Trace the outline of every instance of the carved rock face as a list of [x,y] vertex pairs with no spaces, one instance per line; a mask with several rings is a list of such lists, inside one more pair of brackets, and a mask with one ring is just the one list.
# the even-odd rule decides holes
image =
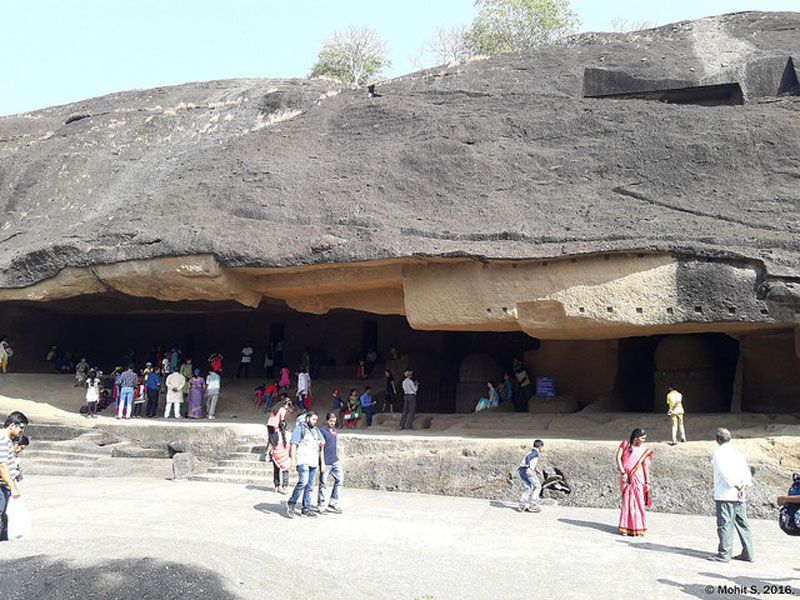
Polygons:
[[[797,199],[800,156],[796,58],[800,17],[793,13],[740,13],[629,34],[585,34],[555,46],[412,74],[378,85],[379,98],[319,80],[229,80],[127,92],[0,119],[0,300],[44,301],[110,291],[165,300],[232,300],[253,307],[265,299],[283,300],[298,310],[319,313],[339,307],[406,316],[413,327],[527,332],[542,337],[635,335],[680,326],[687,330],[709,330],[710,324],[791,323],[798,320],[795,300],[765,296],[758,290],[800,276],[800,204]],[[738,88],[737,102],[707,102]]]

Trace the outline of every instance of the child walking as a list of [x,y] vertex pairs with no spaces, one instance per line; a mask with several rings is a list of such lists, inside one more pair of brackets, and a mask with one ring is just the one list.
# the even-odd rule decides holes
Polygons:
[[543,451],[544,444],[542,440],[536,439],[533,444],[533,448],[523,459],[519,467],[519,474],[525,488],[519,503],[519,508],[520,512],[540,512],[541,508],[539,504],[539,496],[541,492],[541,484],[537,475],[536,469],[540,455]]
[[84,384],[87,386],[86,397],[86,403],[87,407],[86,414],[87,418],[97,418],[97,408],[100,397],[100,380],[95,371],[91,369]]

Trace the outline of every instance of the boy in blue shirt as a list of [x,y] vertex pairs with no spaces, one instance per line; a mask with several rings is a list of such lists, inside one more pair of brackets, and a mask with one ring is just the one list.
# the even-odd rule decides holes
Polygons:
[[523,459],[519,467],[519,474],[525,488],[519,503],[519,510],[522,512],[540,512],[539,497],[542,488],[537,473],[536,469],[540,455],[543,451],[543,441],[537,438],[533,444],[533,448]]

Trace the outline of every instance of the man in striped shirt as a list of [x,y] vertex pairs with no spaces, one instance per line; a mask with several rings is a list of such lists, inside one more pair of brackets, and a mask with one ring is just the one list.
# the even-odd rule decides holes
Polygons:
[[12,473],[16,469],[17,463],[13,441],[22,435],[24,429],[28,422],[27,416],[18,411],[14,411],[6,419],[0,438],[0,541],[8,541],[8,523],[6,512],[10,498],[17,498],[21,495]]

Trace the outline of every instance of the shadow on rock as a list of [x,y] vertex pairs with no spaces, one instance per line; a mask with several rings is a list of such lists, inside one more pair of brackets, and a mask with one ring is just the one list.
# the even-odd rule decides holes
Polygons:
[[620,535],[617,527],[606,523],[593,522],[562,518],[557,520],[570,525],[595,529],[600,531],[617,535]]
[[216,572],[195,566],[190,566],[148,558],[140,559],[110,560],[95,566],[83,566],[40,555],[0,561],[0,597],[10,600],[87,600],[113,598],[120,600],[202,599],[215,600],[222,598],[241,598],[236,593],[230,590]]

